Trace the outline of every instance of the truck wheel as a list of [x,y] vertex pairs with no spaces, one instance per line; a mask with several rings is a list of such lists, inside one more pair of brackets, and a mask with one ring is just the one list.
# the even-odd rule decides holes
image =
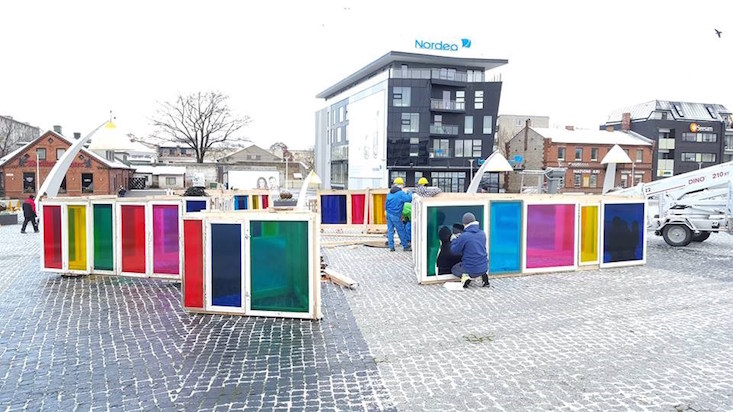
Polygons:
[[693,234],[690,228],[685,225],[674,224],[665,226],[662,232],[663,237],[666,243],[670,245],[675,247],[686,246],[692,241]]
[[710,237],[711,233],[712,232],[707,231],[703,231],[698,234],[693,234],[692,241],[695,242],[702,242]]

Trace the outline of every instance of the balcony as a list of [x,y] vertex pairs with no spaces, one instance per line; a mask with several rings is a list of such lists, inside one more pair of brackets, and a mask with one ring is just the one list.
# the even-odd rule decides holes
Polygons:
[[457,136],[459,129],[457,125],[445,125],[447,124],[438,125],[430,124],[430,135],[440,135]]
[[451,100],[431,99],[431,110],[435,111],[456,112],[465,112],[465,102],[458,102]]

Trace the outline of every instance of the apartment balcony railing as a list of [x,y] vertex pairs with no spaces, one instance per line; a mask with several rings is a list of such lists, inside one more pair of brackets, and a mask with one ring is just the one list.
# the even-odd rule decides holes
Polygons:
[[430,124],[430,134],[435,135],[448,135],[457,136],[459,130],[457,125],[445,125],[447,124],[438,125]]
[[446,111],[465,111],[465,102],[458,102],[451,100],[431,99],[431,110]]

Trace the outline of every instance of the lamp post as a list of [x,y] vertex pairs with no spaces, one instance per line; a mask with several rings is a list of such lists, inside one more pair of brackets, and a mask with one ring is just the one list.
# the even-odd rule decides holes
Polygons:
[[469,159],[470,167],[470,181],[474,180],[473,179],[473,165],[474,159]]
[[36,149],[36,177],[35,181],[36,187],[36,197],[40,196],[39,195],[39,183],[40,179],[39,154],[38,149]]

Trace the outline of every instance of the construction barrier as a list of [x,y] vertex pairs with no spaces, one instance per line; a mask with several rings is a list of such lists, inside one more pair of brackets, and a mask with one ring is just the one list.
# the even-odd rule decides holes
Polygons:
[[610,267],[646,264],[646,210],[644,198],[615,197],[611,196],[460,194],[445,194],[429,198],[414,197],[412,212],[412,241],[416,275],[419,283],[429,283],[456,279],[446,268],[438,268],[437,261],[441,248],[439,232],[442,227],[452,228],[453,224],[462,222],[462,216],[468,212],[473,213],[481,229],[486,233],[489,264],[488,274],[493,276],[576,270],[580,267]]
[[217,212],[186,214],[183,219],[184,247],[186,257],[182,285],[184,309],[194,312],[314,319],[321,319],[319,223],[317,215],[310,212],[282,211],[274,212],[247,211],[243,212]]

